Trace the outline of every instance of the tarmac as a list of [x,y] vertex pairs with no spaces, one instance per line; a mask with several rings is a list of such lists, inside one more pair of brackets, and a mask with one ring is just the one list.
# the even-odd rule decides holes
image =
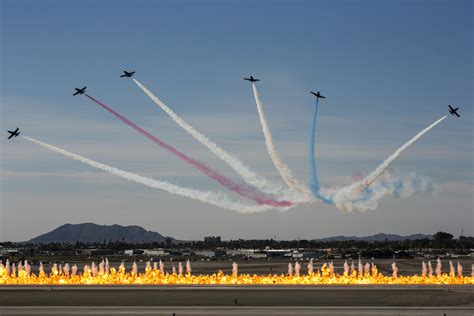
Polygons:
[[138,286],[49,286],[0,286],[0,315],[83,315],[90,314],[113,315],[123,314],[186,315],[474,315],[474,286],[468,285],[408,286],[379,285],[356,286],[154,286],[150,285]]

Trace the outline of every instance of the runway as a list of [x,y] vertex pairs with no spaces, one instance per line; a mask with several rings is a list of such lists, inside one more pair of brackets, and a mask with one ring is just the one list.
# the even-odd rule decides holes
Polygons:
[[275,315],[279,316],[288,315],[341,315],[360,316],[364,315],[405,316],[425,315],[456,316],[473,315],[472,309],[468,308],[445,308],[413,307],[407,308],[395,307],[380,307],[376,308],[370,307],[303,307],[299,306],[285,307],[203,307],[199,306],[193,307],[172,306],[154,307],[140,307],[135,306],[131,307],[16,307],[4,308],[0,310],[0,315],[106,315],[168,315],[172,316],[187,315],[199,316],[210,315],[229,315],[238,316],[261,315]]
[[137,286],[0,286],[0,315],[93,314],[136,314],[191,315],[220,315],[224,314],[235,315],[346,315],[444,315],[474,315],[474,286],[308,286]]

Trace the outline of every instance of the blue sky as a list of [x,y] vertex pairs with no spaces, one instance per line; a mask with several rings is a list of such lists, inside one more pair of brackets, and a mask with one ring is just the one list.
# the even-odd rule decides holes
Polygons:
[[195,127],[269,177],[278,178],[265,150],[251,89],[241,78],[251,74],[263,79],[259,87],[275,139],[284,159],[303,181],[309,182],[308,141],[313,101],[309,90],[319,90],[329,97],[320,108],[316,145],[321,185],[335,185],[355,174],[368,172],[406,140],[446,112],[447,103],[461,106],[462,120],[448,119],[417,144],[392,167],[400,173],[415,171],[434,180],[442,189],[438,195],[421,194],[406,200],[386,199],[377,210],[364,214],[348,214],[321,204],[297,208],[286,213],[272,212],[256,215],[241,215],[166,194],[117,179],[23,142],[1,142],[1,211],[0,240],[20,240],[29,238],[66,222],[75,223],[93,221],[104,224],[137,224],[179,238],[199,238],[220,233],[224,238],[252,237],[311,238],[342,234],[364,235],[379,232],[400,233],[432,233],[442,229],[457,234],[461,229],[473,234],[473,188],[472,1],[464,1],[61,1],[3,1],[1,5],[1,130],[19,126],[25,134],[120,168],[194,187],[214,188],[214,184],[144,139],[87,100],[71,96],[73,87],[87,85],[90,93],[178,148],[212,164],[232,176],[237,176],[177,127],[130,82],[118,77],[122,69],[135,69],[138,78]]

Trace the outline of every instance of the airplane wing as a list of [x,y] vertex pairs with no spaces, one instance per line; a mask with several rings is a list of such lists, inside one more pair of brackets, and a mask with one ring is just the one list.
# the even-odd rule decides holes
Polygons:
[[73,92],[73,96],[74,96],[78,94],[79,94],[79,92],[75,92],[74,94]]
[[458,117],[460,117],[460,115],[456,112],[453,113]]

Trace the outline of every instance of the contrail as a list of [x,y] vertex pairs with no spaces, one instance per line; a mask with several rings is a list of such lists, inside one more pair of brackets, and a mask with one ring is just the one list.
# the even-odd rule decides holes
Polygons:
[[316,98],[316,102],[313,119],[310,140],[310,150],[311,176],[311,190],[315,196],[329,204],[333,204],[332,200],[327,197],[320,192],[320,188],[317,173],[316,161],[315,156],[315,134],[317,119],[317,115],[319,102],[319,98]]
[[108,111],[123,122],[137,131],[152,141],[172,154],[185,161],[230,190],[255,201],[260,204],[270,205],[276,207],[287,207],[292,205],[292,203],[288,201],[276,201],[257,194],[252,188],[245,187],[236,183],[200,162],[182,153],[170,145],[165,143],[145,130],[123,116],[113,110],[112,109],[88,94],[83,94],[88,98],[96,103],[100,106]]
[[287,185],[292,189],[298,192],[302,193],[309,198],[313,199],[313,196],[310,190],[304,185],[299,183],[297,179],[293,176],[291,171],[288,167],[282,160],[274,144],[272,135],[269,128],[267,120],[265,116],[264,109],[259,96],[256,85],[253,81],[252,86],[262,128],[266,144],[267,150],[272,160],[274,165]]
[[354,210],[354,202],[363,198],[365,190],[370,190],[370,186],[385,172],[392,162],[402,155],[406,150],[425,134],[444,120],[448,116],[444,116],[439,119],[421,131],[398,149],[390,156],[379,165],[376,169],[363,179],[340,189],[333,195],[332,199],[338,208],[349,211]]
[[[272,206],[266,205],[247,205],[230,201],[224,194],[208,191],[202,191],[194,189],[177,186],[170,183],[149,178],[148,178],[107,165],[84,157],[79,155],[40,141],[26,136],[21,136],[26,140],[39,145],[49,150],[89,165],[93,167],[107,172],[123,178],[132,181],[154,188],[163,190],[170,193],[186,197],[217,206],[221,208],[232,210],[241,213],[253,213],[265,211],[273,208]],[[290,208],[281,208],[285,210]]]
[[206,136],[197,130],[179,116],[161,100],[149,90],[140,82],[134,78],[132,78],[135,84],[157,105],[166,113],[182,128],[219,158],[225,162],[243,178],[245,182],[257,188],[263,192],[272,194],[282,198],[289,197],[289,191],[285,194],[283,188],[270,182],[252,170],[236,157],[229,153],[213,142]]
[[444,120],[447,116],[445,115],[424,129],[403,145],[384,161],[371,173],[356,185],[358,186],[355,189],[361,192],[363,191],[373,183],[390,165],[391,163],[399,157],[413,144],[425,134]]

